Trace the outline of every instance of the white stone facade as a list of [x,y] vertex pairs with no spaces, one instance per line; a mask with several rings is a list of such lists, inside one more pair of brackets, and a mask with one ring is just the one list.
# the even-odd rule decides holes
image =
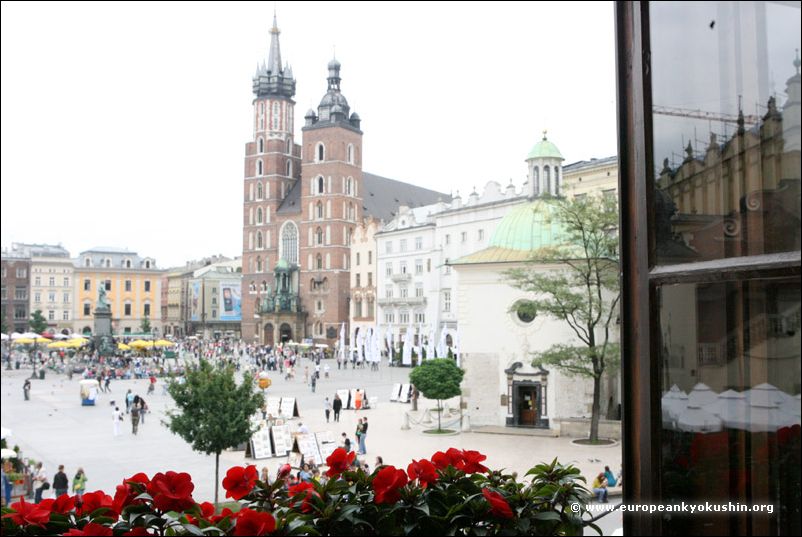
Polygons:
[[32,256],[31,261],[31,267],[30,312],[40,309],[49,326],[56,332],[60,332],[66,328],[69,332],[73,326],[73,311],[75,298],[74,289],[74,267],[72,261],[69,257],[44,257]]

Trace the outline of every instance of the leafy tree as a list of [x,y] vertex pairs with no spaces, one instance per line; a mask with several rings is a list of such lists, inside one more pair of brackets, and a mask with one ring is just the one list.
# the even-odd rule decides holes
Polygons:
[[239,386],[235,383],[233,366],[216,366],[202,358],[197,367],[187,369],[185,382],[170,382],[168,390],[178,408],[168,412],[168,419],[165,423],[173,433],[178,435],[191,444],[194,450],[208,454],[215,453],[215,503],[218,503],[219,473],[219,455],[225,449],[232,448],[250,439],[252,432],[250,419],[264,404],[263,394],[254,392],[253,380],[246,375]]
[[47,321],[43,315],[41,310],[37,310],[32,313],[29,322],[29,327],[31,331],[40,334],[45,332],[48,327]]
[[410,374],[410,383],[427,398],[438,400],[438,431],[442,431],[441,422],[440,401],[446,399],[457,396],[461,394],[460,384],[465,372],[457,366],[453,360],[445,358],[425,360],[421,365],[413,368]]
[[9,328],[6,322],[6,313],[5,309],[2,309],[2,313],[1,326],[0,330],[4,333],[5,333],[9,332]]
[[[532,252],[531,263],[541,267],[528,266],[509,270],[505,273],[513,286],[533,294],[533,299],[515,305],[516,310],[521,317],[531,317],[541,314],[564,321],[577,336],[578,341],[557,344],[544,351],[534,353],[533,365],[548,364],[562,369],[569,374],[593,378],[593,396],[590,441],[598,440],[601,378],[607,368],[617,368],[620,363],[620,349],[618,343],[612,342],[620,297],[617,230],[618,222],[617,199],[606,196],[589,196],[585,198],[557,199],[549,202],[554,210],[548,219],[560,221],[564,233],[564,245],[545,248]],[[553,264],[557,270],[542,270],[542,264]]]
[[151,324],[148,316],[146,314],[143,319],[140,327],[140,331],[143,333],[149,334],[151,331]]

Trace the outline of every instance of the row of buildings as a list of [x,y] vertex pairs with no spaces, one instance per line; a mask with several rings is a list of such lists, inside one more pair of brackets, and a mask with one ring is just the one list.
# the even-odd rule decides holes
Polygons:
[[241,260],[216,256],[187,263],[184,267],[168,270],[160,269],[153,258],[140,256],[135,252],[120,248],[99,247],[84,251],[75,258],[61,245],[15,243],[2,251],[2,310],[4,331],[24,332],[28,330],[31,314],[39,310],[53,333],[89,333],[93,331],[94,315],[100,288],[104,287],[111,309],[113,331],[118,334],[140,333],[149,324],[155,335],[178,335],[197,334],[212,337],[216,335],[238,336],[241,316],[240,296]]

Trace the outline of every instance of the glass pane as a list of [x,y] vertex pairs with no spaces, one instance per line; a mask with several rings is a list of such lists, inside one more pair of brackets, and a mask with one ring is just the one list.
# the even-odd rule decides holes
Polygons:
[[692,284],[665,285],[658,289],[661,358],[662,418],[662,490],[664,503],[768,505],[772,512],[697,513],[693,515],[664,516],[663,528],[666,535],[798,535],[800,530],[800,471],[800,374],[800,278],[789,278]]
[[657,264],[672,264],[800,250],[800,70],[798,53],[800,36],[800,2],[651,2],[650,7],[654,171],[657,184],[654,218]]

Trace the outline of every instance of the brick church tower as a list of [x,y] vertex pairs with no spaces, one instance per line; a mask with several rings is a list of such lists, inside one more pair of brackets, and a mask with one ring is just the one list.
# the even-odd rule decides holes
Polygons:
[[304,213],[302,232],[305,242],[301,249],[301,258],[305,268],[301,285],[302,302],[308,306],[310,337],[334,341],[338,337],[340,324],[348,322],[350,289],[349,270],[351,241],[357,224],[362,217],[362,134],[359,115],[350,112],[348,102],[340,90],[340,63],[334,58],[328,65],[327,90],[318,107],[317,114],[311,109],[307,112],[303,129],[303,158],[301,200]]
[[[277,23],[274,15],[268,62],[258,65],[253,81],[253,139],[246,144],[243,225],[242,338],[250,342],[260,335],[258,315],[264,296],[275,287],[273,270],[279,260],[280,221],[276,218],[278,209],[300,177],[301,171],[300,146],[294,143],[294,97],[296,83],[290,67],[282,64]],[[287,248],[288,262],[298,265],[297,238],[295,248]]]

